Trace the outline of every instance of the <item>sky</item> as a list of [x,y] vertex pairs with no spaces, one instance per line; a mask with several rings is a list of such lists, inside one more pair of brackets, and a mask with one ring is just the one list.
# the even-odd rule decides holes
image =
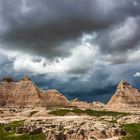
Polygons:
[[29,75],[34,82],[42,89],[54,88],[59,90],[70,99],[73,99],[77,97],[81,100],[88,101],[98,100],[103,102],[107,102],[113,94],[120,80],[125,80],[140,90],[140,28],[140,0],[62,0],[0,0],[0,80],[4,77],[12,77],[16,80],[20,79],[25,75]]

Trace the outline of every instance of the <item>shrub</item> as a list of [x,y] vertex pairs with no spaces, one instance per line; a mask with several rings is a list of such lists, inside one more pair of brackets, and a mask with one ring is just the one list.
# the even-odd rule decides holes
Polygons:
[[7,83],[13,82],[13,79],[9,77],[5,77],[7,78],[3,78],[2,82],[3,81],[9,82]]
[[59,109],[55,110],[48,113],[54,115],[59,116],[64,116],[70,112],[70,110],[66,109]]
[[30,111],[30,116],[32,116],[38,112],[39,111],[32,111],[31,113]]

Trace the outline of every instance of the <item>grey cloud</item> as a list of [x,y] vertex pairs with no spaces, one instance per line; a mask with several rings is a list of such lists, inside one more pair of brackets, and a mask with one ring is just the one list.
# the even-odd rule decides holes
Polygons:
[[[69,55],[69,50],[72,46],[63,47],[62,45],[65,41],[74,39],[79,36],[85,31],[89,31],[92,29],[101,28],[106,26],[104,22],[100,22],[101,18],[97,19],[94,14],[94,6],[93,2],[89,2],[79,1],[68,1],[66,2],[63,0],[58,1],[54,0],[52,1],[48,0],[46,1],[42,1],[36,2],[32,1],[28,2],[32,9],[27,14],[23,14],[20,7],[22,3],[18,1],[13,2],[5,1],[2,2],[2,16],[10,29],[1,36],[2,41],[6,41],[11,48],[15,46],[17,49],[26,50],[37,53],[39,55],[44,55],[50,57],[54,56]],[[87,8],[90,12],[85,12]],[[93,15],[89,14],[93,13]]]
[[8,61],[9,63],[9,59],[7,58],[8,57],[0,53],[0,65],[1,67],[4,66]]
[[1,79],[6,76],[9,76],[13,74],[12,71],[13,73],[12,64],[11,62],[6,55],[3,55],[0,51],[0,79]]
[[[59,56],[61,57],[65,57],[70,54],[70,49],[74,47],[74,44],[68,46],[64,43],[68,41],[72,41],[79,37],[85,32],[89,33],[95,31],[99,32],[104,29],[108,29],[111,26],[115,24],[120,22],[128,16],[132,15],[133,16],[137,16],[139,13],[139,5],[133,4],[133,1],[129,0],[124,0],[119,3],[112,0],[106,0],[102,1],[94,0],[96,1],[86,0],[72,0],[68,1],[62,0],[49,0],[43,1],[45,0],[36,1],[32,0],[26,1],[26,6],[23,7],[23,1],[15,0],[11,1],[7,0],[0,0],[1,7],[0,12],[1,19],[7,28],[6,28],[5,32],[0,35],[1,42],[9,49],[18,49],[22,51],[33,53],[47,57],[51,59]],[[136,2],[139,3],[139,1]]]
[[113,63],[112,64],[126,63],[127,62],[131,60],[128,60],[129,55],[133,52],[139,49],[140,49],[139,45],[140,43],[140,34],[139,30],[140,22],[140,17],[129,17],[122,21],[122,23],[115,25],[108,29],[103,31],[102,32],[98,34],[98,38],[97,41],[100,46],[101,46],[100,49],[101,52],[104,56],[109,55],[111,56],[106,59],[107,60]]

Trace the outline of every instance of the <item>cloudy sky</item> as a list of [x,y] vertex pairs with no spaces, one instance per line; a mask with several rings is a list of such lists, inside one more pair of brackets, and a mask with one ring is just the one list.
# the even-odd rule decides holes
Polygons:
[[112,95],[119,81],[122,79],[126,80],[134,86],[140,89],[140,11],[140,0],[62,0],[0,0],[0,78],[7,76],[13,77],[15,79],[19,79],[25,75],[30,75],[31,77],[38,86],[43,89],[51,88],[55,88],[59,90],[63,93],[70,99],[77,97],[80,99],[89,101],[98,100],[106,102]]

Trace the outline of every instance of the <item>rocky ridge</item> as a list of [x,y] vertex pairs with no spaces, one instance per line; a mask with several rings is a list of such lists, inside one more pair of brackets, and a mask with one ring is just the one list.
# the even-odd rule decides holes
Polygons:
[[2,82],[0,82],[0,106],[9,107],[15,107],[22,108],[29,107],[27,108],[40,107],[48,107],[46,108],[55,107],[76,107],[85,109],[94,108],[103,108],[105,104],[98,102],[89,103],[85,101],[80,101],[77,99],[70,101],[61,93],[55,89],[41,90],[33,83],[29,76],[25,76],[20,80],[16,82],[15,82],[10,78],[4,78]]
[[75,99],[71,101],[71,107],[77,107],[83,109],[103,109],[105,106],[106,105],[98,101],[96,102],[97,101],[93,101],[93,103],[89,103],[85,101],[81,101],[77,98],[75,98]]
[[115,93],[111,98],[109,102],[106,105],[100,102],[97,102],[89,103],[85,101],[81,101],[77,98],[73,100],[69,101],[64,95],[55,89],[41,90],[36,86],[28,76],[25,76],[24,78],[16,82],[15,82],[10,78],[4,78],[2,82],[0,82],[0,106],[7,107],[14,107],[23,108],[30,107],[28,108],[40,107],[44,107],[48,108],[55,107],[77,107],[83,109],[92,109],[103,110],[124,111],[135,111],[140,110],[140,95],[139,91],[131,86],[130,84],[123,80],[120,82]]
[[140,94],[138,90],[134,88],[128,83],[126,81],[122,80],[119,84],[115,93],[111,98],[109,102],[107,103],[106,107],[113,110],[122,111],[135,111],[139,110],[140,106]]
[[28,76],[25,76],[24,78],[16,82],[10,81],[9,80],[7,81],[6,79],[0,83],[0,106],[20,107],[39,107],[37,106],[48,107],[54,106],[61,107],[65,107],[69,105],[69,102],[67,98],[58,91],[56,90],[51,90],[43,91],[38,88],[31,80]]

